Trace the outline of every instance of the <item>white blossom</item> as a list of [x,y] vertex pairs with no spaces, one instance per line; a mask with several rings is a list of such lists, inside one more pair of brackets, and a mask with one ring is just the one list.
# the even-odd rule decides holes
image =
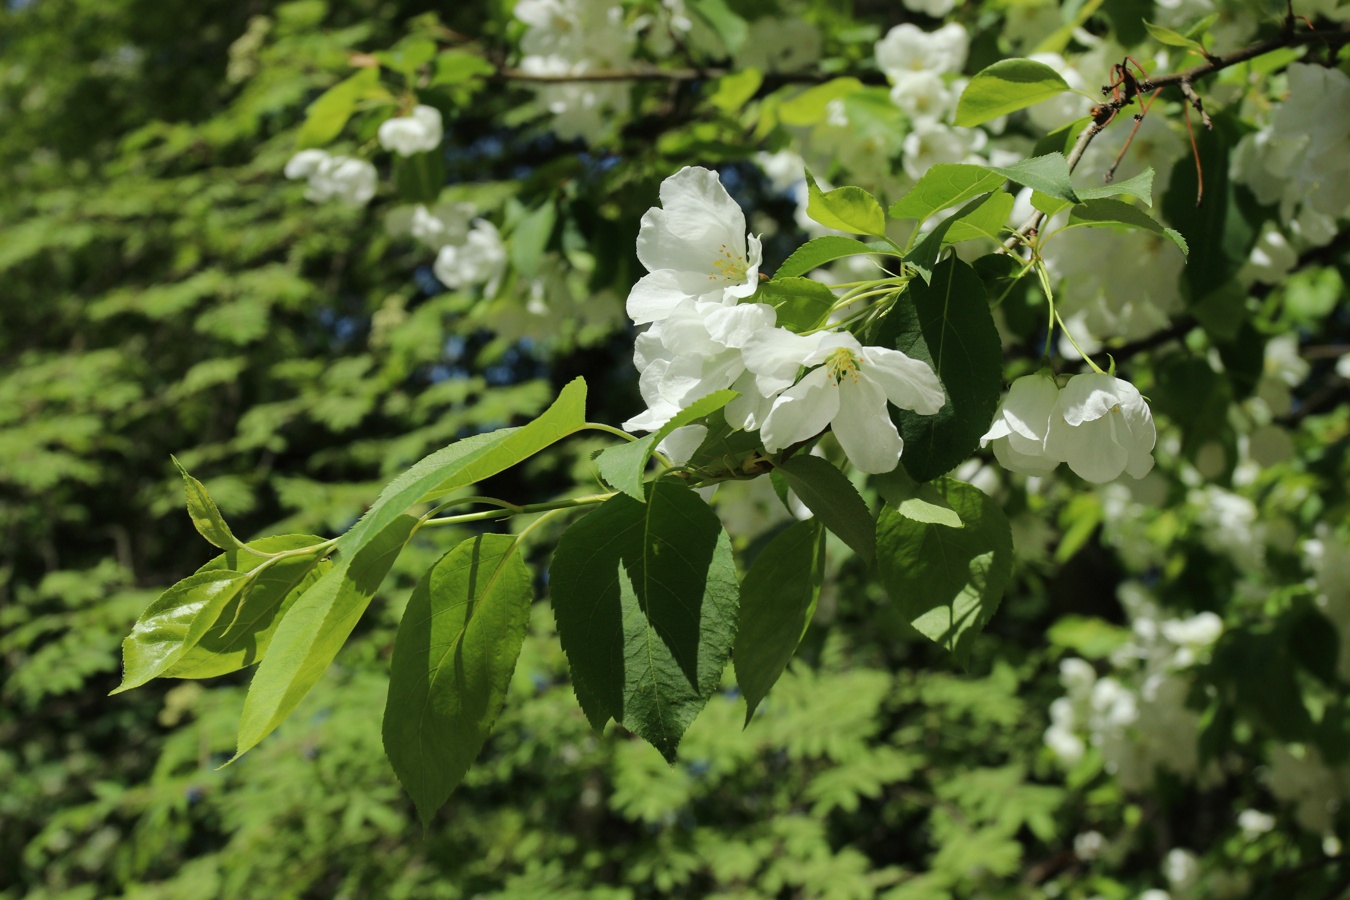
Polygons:
[[728,306],[754,293],[758,285],[758,267],[762,259],[759,239],[746,233],[743,213],[721,184],[717,173],[700,167],[686,167],[663,181],[660,191],[662,207],[650,209],[642,218],[637,244],[637,256],[649,273],[634,286],[627,301],[628,314],[636,324],[655,322],[667,317],[680,304],[687,301]]
[[1022,377],[1013,382],[989,430],[980,440],[981,447],[988,446],[992,441],[994,454],[999,463],[1009,470],[1031,475],[1045,474],[1056,468],[1059,461],[1045,454],[1045,441],[1049,426],[1049,421],[1060,393],[1053,379],[1040,373]]
[[890,93],[891,100],[915,123],[932,123],[942,121],[954,106],[955,95],[940,74],[927,70],[916,72],[901,72],[896,74],[895,81]]
[[950,23],[928,34],[914,25],[906,23],[894,27],[875,46],[875,57],[879,68],[893,79],[897,79],[904,73],[929,71],[941,74],[959,73],[965,63],[969,42],[968,32],[958,23]]
[[485,295],[494,296],[507,264],[507,254],[505,246],[496,227],[486,220],[478,219],[473,224],[463,243],[446,245],[441,248],[433,265],[433,272],[442,283],[453,289],[467,288],[477,285],[484,285]]
[[443,135],[442,114],[432,106],[416,105],[409,115],[390,118],[381,124],[378,131],[378,139],[384,149],[405,157],[436,149],[440,145]]
[[760,429],[765,448],[773,453],[831,428],[848,458],[861,472],[878,473],[892,471],[898,463],[904,443],[889,415],[886,402],[926,415],[933,415],[946,403],[941,384],[928,365],[901,352],[881,347],[864,347],[848,333],[826,333],[805,338],[780,329],[756,335],[746,347],[746,368],[771,381],[785,370],[784,361],[804,349],[795,364],[811,369],[801,380],[777,395]]
[[1238,816],[1237,822],[1240,829],[1247,840],[1252,840],[1274,829],[1276,823],[1273,815],[1251,808],[1242,811]]
[[1125,473],[1140,479],[1152,469],[1156,431],[1148,405],[1135,387],[1125,381],[1106,374],[1089,373],[1074,376],[1060,392],[1050,418],[1045,440],[1045,452],[1049,456],[1065,463],[1083,479],[1097,483],[1111,481]]
[[413,238],[436,250],[451,244],[463,244],[467,238],[476,209],[472,203],[460,202],[441,202],[430,208],[419,203],[412,212],[410,231]]
[[305,197],[315,203],[334,199],[352,206],[364,206],[375,196],[379,177],[373,165],[367,161],[343,156],[333,156],[324,151],[312,149],[298,152],[288,162],[284,170],[286,177],[293,180],[304,178],[309,181]]

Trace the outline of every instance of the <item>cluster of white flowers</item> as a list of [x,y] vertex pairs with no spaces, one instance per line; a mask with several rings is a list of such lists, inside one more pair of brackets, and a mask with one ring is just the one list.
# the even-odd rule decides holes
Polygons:
[[[573,76],[601,70],[621,70],[630,67],[635,40],[621,5],[603,0],[519,0],[513,15],[527,26],[520,42],[521,54],[520,69],[527,74],[545,76]],[[626,111],[630,90],[624,83],[571,82],[538,86],[536,94],[554,117],[553,130],[564,139],[582,138],[593,143],[603,137],[613,128],[612,113]]]
[[969,36],[965,28],[956,23],[949,23],[932,32],[926,32],[907,22],[893,28],[875,45],[874,55],[878,66],[892,83],[891,99],[910,119],[911,127],[903,142],[902,168],[910,179],[917,180],[934,164],[983,161],[978,155],[985,147],[988,137],[982,129],[952,128],[948,123],[954,112],[963,84],[957,77],[965,64],[969,45]]
[[419,204],[413,209],[409,229],[413,237],[437,252],[432,271],[442,283],[451,289],[463,289],[483,285],[485,296],[495,296],[507,266],[508,257],[506,247],[496,227],[486,219],[474,218],[476,209],[472,203],[444,201],[431,207]]
[[1165,619],[1140,585],[1128,583],[1121,586],[1119,596],[1131,618],[1132,638],[1110,655],[1115,673],[1099,677],[1095,668],[1082,658],[1067,658],[1061,662],[1061,682],[1068,693],[1050,705],[1051,724],[1044,735],[1046,744],[1065,766],[1077,765],[1090,745],[1100,751],[1105,769],[1127,790],[1138,791],[1150,786],[1159,767],[1186,777],[1196,776],[1199,765],[1197,738],[1200,716],[1185,703],[1191,684],[1184,671],[1194,665],[1221,634],[1224,625],[1217,615],[1206,611],[1185,619]]
[[1314,747],[1294,744],[1288,746],[1276,744],[1272,747],[1269,765],[1263,774],[1267,786],[1276,798],[1293,805],[1295,819],[1301,827],[1313,834],[1334,837],[1336,815],[1350,793],[1350,766],[1329,764]]
[[1279,205],[1282,218],[1305,246],[1322,246],[1338,234],[1336,221],[1350,213],[1350,77],[1338,69],[1296,62],[1287,68],[1288,96],[1277,109],[1269,125],[1241,139],[1233,160],[1237,177],[1248,185],[1263,203]]
[[375,196],[378,178],[375,167],[367,161],[344,156],[332,155],[322,150],[310,149],[299,151],[289,160],[284,169],[285,176],[292,180],[305,179],[309,182],[305,197],[314,202],[323,202],[334,199],[352,206],[364,206]]
[[727,421],[735,427],[760,431],[767,451],[776,452],[831,428],[849,458],[860,471],[878,473],[895,469],[904,444],[889,415],[886,402],[924,414],[935,414],[945,402],[942,386],[929,366],[890,348],[862,346],[850,333],[823,331],[802,336],[777,326],[775,310],[766,304],[746,302],[759,288],[760,241],[745,231],[745,217],[712,170],[687,166],[661,183],[661,205],[643,216],[637,243],[637,256],[649,272],[633,288],[626,305],[634,324],[650,326],[636,341],[635,361],[647,410],[625,423],[627,430],[654,431],[693,401],[726,387],[741,394],[724,410]]
[[416,105],[408,115],[390,118],[381,124],[378,130],[378,140],[384,149],[405,157],[437,149],[443,137],[443,123],[441,113],[433,107],[425,105]]
[[1316,537],[1305,541],[1302,546],[1305,565],[1311,571],[1310,587],[1315,591],[1316,601],[1321,611],[1334,625],[1339,637],[1338,669],[1341,676],[1350,681],[1350,539],[1322,525]]
[[981,439],[981,446],[992,444],[998,462],[1010,470],[1033,475],[1047,474],[1064,461],[1078,476],[1095,483],[1111,481],[1125,473],[1140,479],[1152,469],[1156,431],[1148,405],[1133,384],[1106,374],[1092,373],[1073,376],[1061,391],[1051,376],[1040,374],[1024,376],[1013,383],[989,431]]

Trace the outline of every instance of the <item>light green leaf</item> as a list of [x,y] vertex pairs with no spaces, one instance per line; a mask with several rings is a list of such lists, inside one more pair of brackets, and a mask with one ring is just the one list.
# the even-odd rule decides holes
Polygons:
[[232,533],[216,505],[202,483],[190,475],[177,459],[171,456],[171,460],[184,480],[187,510],[198,533],[211,544],[223,550],[231,550],[241,548],[242,544]]
[[689,9],[705,21],[718,36],[731,55],[736,54],[746,39],[749,27],[748,22],[738,14],[723,0],[694,0],[689,5]]
[[905,257],[905,263],[918,272],[925,283],[931,282],[934,268],[941,254],[942,249],[949,244],[948,233],[958,222],[974,214],[989,201],[989,197],[977,197],[968,202],[958,210],[941,221],[918,241],[913,248],[908,251]]
[[510,235],[509,249],[511,262],[515,268],[527,277],[532,278],[537,275],[540,261],[553,234],[557,218],[557,207],[551,202],[547,201],[540,206],[526,214],[515,224]]
[[827,193],[821,192],[809,170],[804,173],[808,186],[807,214],[815,221],[826,227],[848,232],[885,237],[885,215],[879,203],[871,194],[859,187],[849,186],[836,189]]
[[989,195],[982,204],[954,221],[946,233],[945,242],[949,245],[972,239],[985,238],[997,243],[1002,241],[1001,232],[1008,228],[1008,220],[1015,202],[1014,196],[1000,190]]
[[931,167],[907,193],[890,208],[889,215],[895,219],[914,218],[921,223],[938,212],[964,203],[973,198],[999,189],[1006,178],[980,166],[964,164],[938,164]]
[[716,515],[692,490],[669,482],[657,482],[646,505],[620,493],[570,527],[559,542],[550,569],[550,588],[559,636],[570,663],[575,691],[590,722],[599,729],[611,717],[654,745],[668,760],[673,760],[681,736],[718,686],[734,641],[739,595],[729,538]]
[[869,564],[875,559],[875,539],[874,522],[867,505],[847,477],[835,466],[825,459],[804,453],[795,456],[778,466],[777,471],[783,475],[788,485],[806,507],[820,520],[822,524],[842,540]]
[[777,326],[799,333],[811,331],[824,325],[839,298],[829,287],[813,279],[802,277],[778,277],[773,281],[762,283],[754,298],[755,302],[763,303],[775,308]]
[[643,438],[604,450],[595,459],[602,478],[610,486],[641,502],[646,502],[643,479],[647,464],[657,445],[677,429],[695,422],[724,407],[739,394],[735,391],[721,390],[701,398],[679,412],[657,431]]
[[372,55],[385,67],[402,74],[409,79],[415,79],[420,68],[431,62],[436,55],[437,46],[434,40],[423,35],[407,35],[388,51],[378,51]]
[[358,551],[339,554],[332,568],[295,601],[275,630],[267,655],[259,666],[249,687],[240,724],[237,749],[232,761],[239,758],[277,727],[316,683],[342,647],[417,525],[417,519],[399,514],[363,542]]
[[780,121],[788,126],[807,127],[816,125],[824,121],[827,115],[829,104],[833,102],[863,89],[863,84],[855,77],[840,77],[810,88],[789,100],[783,101],[779,108]]
[[1109,227],[1121,230],[1141,230],[1167,237],[1175,243],[1185,256],[1188,252],[1186,241],[1178,232],[1162,225],[1142,210],[1126,202],[1109,198],[1091,200],[1074,207],[1066,228],[1079,227]]
[[365,515],[338,541],[338,551],[349,556],[355,554],[386,527],[416,503],[428,502],[505,470],[583,428],[586,387],[583,379],[577,378],[564,387],[557,400],[533,422],[521,427],[504,429],[463,439],[427,456],[389,483]]
[[224,608],[248,583],[247,575],[227,570],[194,574],[172,586],[157,598],[138,619],[131,633],[123,642],[124,675],[121,684],[111,693],[115,694],[137,687],[166,672],[214,623]]
[[931,483],[918,483],[900,466],[891,472],[869,476],[869,483],[875,487],[887,505],[907,518],[920,522],[955,528],[963,527],[959,516],[946,500]]
[[[168,677],[203,679],[230,673],[259,662],[265,655],[275,630],[288,608],[331,567],[330,561],[318,559],[316,553],[280,560],[264,569],[224,607],[214,624],[204,633],[199,641],[162,674]],[[300,534],[273,536],[250,542],[242,549],[221,554],[201,567],[199,573],[225,570],[248,573],[264,562],[267,554],[298,550],[318,545],[324,540],[318,536]]]
[[1061,75],[1051,66],[1030,59],[1014,58],[999,61],[979,72],[969,82],[958,101],[954,125],[967,127],[974,126],[1032,105],[1071,89]]
[[1077,190],[1079,198],[1084,201],[1122,195],[1135,196],[1147,205],[1152,206],[1152,191],[1154,172],[1151,166],[1137,175],[1119,182],[1113,182],[1096,187]]
[[885,244],[861,242],[853,238],[835,235],[826,235],[812,239],[792,253],[777,270],[774,277],[776,281],[805,275],[817,268],[837,259],[858,255],[877,253],[895,253],[894,249]]
[[996,611],[1011,570],[1012,546],[1010,527],[998,504],[973,486],[944,477],[934,486],[965,524],[959,529],[913,520],[884,507],[877,528],[879,574],[894,604],[918,631],[950,651],[964,667],[968,660],[974,640]]
[[1073,206],[1072,202],[1048,196],[1038,191],[1033,191],[1031,198],[1031,203],[1034,208],[1045,214],[1047,218],[1052,217],[1060,212]]
[[730,115],[738,113],[756,94],[763,82],[763,76],[757,69],[748,68],[716,78],[710,85],[708,103]]
[[509,535],[487,534],[467,540],[441,558],[421,580],[409,600],[392,652],[388,697],[383,722],[384,748],[400,781],[413,798],[424,826],[450,795],[478,755],[504,705],[508,688],[524,639],[532,600],[530,572],[518,553],[518,541]]
[[746,724],[750,721],[756,708],[779,678],[794,654],[807,626],[819,593],[818,564],[821,553],[822,530],[816,519],[795,523],[779,533],[759,552],[742,582],[739,619],[732,656],[738,685],[747,703]]
[[913,478],[926,482],[946,473],[972,455],[993,418],[1002,392],[1001,340],[993,320],[979,276],[967,264],[952,256],[935,267],[931,283],[911,282],[907,295],[909,302],[896,303],[883,320],[872,342],[899,350],[931,364],[945,388],[946,402],[936,415],[924,416],[903,409],[892,412],[905,442],[901,463]]
[[436,57],[434,72],[430,81],[430,87],[460,85],[495,74],[495,68],[489,61],[476,54],[460,50],[446,50]]
[[1088,659],[1104,659],[1131,639],[1131,630],[1099,618],[1076,615],[1066,615],[1059,618],[1045,633],[1051,644],[1068,649]]
[[1184,48],[1203,56],[1206,51],[1202,44],[1171,29],[1151,23],[1146,20],[1142,23],[1150,35],[1160,43],[1169,46]]
[[988,171],[995,172],[1019,184],[1032,188],[1050,196],[1073,203],[1079,203],[1080,199],[1072,187],[1071,180],[1066,157],[1058,153],[1052,153],[1024,160],[1010,167],[985,167]]
[[375,67],[361,69],[356,73],[334,86],[310,104],[306,114],[306,118],[297,135],[297,148],[304,149],[327,145],[339,135],[356,108],[358,101],[371,94],[389,93],[379,86],[379,69]]

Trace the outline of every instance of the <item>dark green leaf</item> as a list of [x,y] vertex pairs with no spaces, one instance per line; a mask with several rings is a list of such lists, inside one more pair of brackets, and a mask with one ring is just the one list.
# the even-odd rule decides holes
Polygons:
[[989,171],[998,173],[1018,184],[1037,190],[1049,196],[1075,203],[1081,202],[1072,185],[1066,157],[1058,153],[1052,153],[1028,159],[1009,167],[984,166]]
[[788,485],[806,507],[831,531],[870,564],[875,558],[875,539],[874,522],[867,505],[847,477],[835,466],[825,459],[807,454],[801,454],[782,463],[777,469],[785,478]]
[[827,193],[820,190],[808,169],[804,174],[808,185],[807,215],[813,220],[826,227],[842,231],[884,237],[885,233],[885,215],[879,203],[871,194],[859,187],[848,186],[832,190]]
[[917,271],[925,283],[931,282],[934,268],[943,248],[948,244],[948,233],[957,222],[973,214],[985,204],[988,198],[984,197],[976,197],[968,202],[957,211],[941,221],[919,241],[905,256],[905,262]]
[[175,457],[170,458],[184,480],[187,510],[198,533],[211,544],[223,550],[234,550],[244,545],[233,535],[216,505],[202,483],[190,475]]
[[505,702],[507,689],[523,643],[532,600],[530,572],[519,555],[515,537],[488,533],[465,541],[441,558],[418,584],[409,601],[396,638],[390,664],[390,683],[383,725],[384,747],[399,779],[413,799],[425,825],[455,789],[482,748]]
[[389,483],[366,514],[339,540],[338,551],[349,556],[356,553],[385,528],[416,503],[427,502],[500,472],[530,457],[559,440],[580,430],[584,426],[585,382],[579,378],[569,383],[550,407],[534,421],[524,426],[499,430],[461,440],[427,456]]
[[645,502],[643,478],[647,464],[657,445],[677,429],[697,421],[722,408],[738,395],[735,391],[725,390],[715,392],[692,403],[673,417],[657,431],[646,437],[607,449],[595,457],[601,476],[607,484],[641,502]]
[[936,415],[925,416],[902,410],[892,412],[905,442],[902,463],[910,475],[921,482],[940,476],[971,456],[994,417],[1002,390],[1001,342],[991,315],[980,278],[969,266],[952,256],[935,267],[931,283],[911,282],[907,295],[909,302],[898,302],[883,321],[873,342],[930,362],[945,387],[946,403]]
[[404,201],[418,203],[434,203],[444,186],[445,170],[442,153],[438,148],[406,157],[395,155],[393,169],[395,185],[399,198]]
[[780,676],[796,651],[819,593],[820,582],[816,579],[821,530],[816,520],[794,523],[775,536],[754,560],[742,583],[739,620],[733,652],[733,658],[737,683],[747,703],[746,723],[750,721],[756,708]]
[[915,482],[901,465],[891,472],[869,476],[869,483],[875,487],[886,504],[907,518],[920,522],[956,528],[962,527],[961,518],[932,484]]
[[989,195],[981,205],[957,219],[952,223],[945,237],[945,243],[952,244],[972,239],[985,238],[998,243],[1002,241],[1004,232],[1008,229],[1008,221],[1016,199],[1009,193],[999,191]]
[[1135,196],[1147,205],[1152,206],[1152,189],[1154,177],[1154,170],[1150,167],[1132,177],[1118,182],[1113,182],[1092,188],[1081,189],[1077,191],[1079,198],[1084,201],[1121,195]]
[[893,603],[918,631],[950,651],[964,667],[975,639],[996,611],[1011,570],[1012,546],[1010,527],[999,505],[972,485],[944,478],[935,484],[938,491],[965,524],[959,529],[916,521],[884,507],[877,525],[878,571]]
[[[171,677],[202,679],[226,674],[259,662],[265,655],[275,629],[287,610],[331,565],[328,561],[318,559],[317,554],[303,554],[275,562],[262,571],[224,607],[214,624],[202,636],[195,646],[188,650],[163,675]],[[319,545],[323,539],[316,536],[300,534],[274,536],[251,542],[244,549],[223,553],[200,568],[198,573],[226,570],[248,572],[267,559],[258,553],[275,553],[298,550]]]
[[1089,200],[1073,208],[1067,227],[1111,227],[1120,230],[1141,230],[1163,236],[1173,241],[1185,255],[1188,251],[1186,241],[1178,232],[1162,225],[1142,210],[1124,201],[1108,198]]
[[1029,59],[1016,58],[1002,60],[977,73],[969,82],[958,101],[954,124],[965,127],[975,126],[1037,103],[1071,89],[1061,75],[1051,66]]
[[921,222],[938,212],[999,189],[1006,178],[980,166],[961,164],[939,164],[931,167],[908,192],[890,208],[889,215],[895,219],[914,218]]
[[775,273],[775,280],[780,281],[788,278],[805,275],[817,268],[837,259],[851,256],[881,252],[895,252],[884,245],[879,246],[862,242],[852,238],[835,235],[825,235],[811,240],[794,251]]
[[137,621],[131,633],[123,642],[124,675],[121,684],[111,693],[115,694],[137,687],[166,672],[215,622],[227,604],[242,590],[249,580],[245,574],[227,571],[213,571],[191,575],[169,588],[147,608]]
[[252,748],[283,721],[320,678],[347,639],[415,528],[416,518],[399,515],[362,543],[359,551],[339,554],[332,568],[297,599],[275,629],[268,654],[260,664],[249,687],[240,724],[235,759]]
[[600,728],[611,717],[653,744],[672,761],[682,734],[717,688],[733,642],[738,611],[738,590],[729,539],[713,511],[690,489],[669,482],[654,483],[646,505],[620,493],[570,527],[559,542],[550,570],[550,589],[560,638],[570,663],[575,691],[590,722]]

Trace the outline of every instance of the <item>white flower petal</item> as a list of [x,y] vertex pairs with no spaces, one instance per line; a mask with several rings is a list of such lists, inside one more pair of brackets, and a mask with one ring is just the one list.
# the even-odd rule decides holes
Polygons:
[[912,410],[921,415],[933,415],[945,405],[945,395],[940,381],[928,364],[909,357],[901,351],[870,346],[862,349],[864,363],[860,368],[860,376],[876,383],[889,401],[899,408]]
[[799,370],[808,358],[814,358],[821,343],[827,337],[826,332],[812,335],[798,335],[783,328],[761,330],[746,341],[743,352],[746,368],[757,375],[756,385],[761,395],[771,396],[781,392],[792,385]]
[[716,309],[707,314],[704,321],[709,337],[726,347],[743,348],[752,337],[760,331],[774,327],[776,320],[776,314],[773,308],[765,304],[741,304],[734,306]]
[[814,436],[824,430],[834,418],[840,407],[839,389],[824,366],[810,372],[797,384],[782,392],[775,401],[761,428],[761,437],[768,452],[776,452],[792,444]]
[[746,251],[744,214],[722,185],[716,172],[700,167],[686,167],[662,182],[660,193],[662,207],[649,210],[642,218],[637,244],[637,255],[647,270],[670,269],[684,270],[695,268],[704,272],[705,276],[715,274],[711,264],[728,253],[745,261]]
[[870,474],[878,474],[894,470],[903,450],[903,441],[889,416],[886,396],[881,387],[868,379],[861,377],[856,380],[846,377],[838,385],[839,409],[832,422],[832,431],[852,464],[861,471]]

